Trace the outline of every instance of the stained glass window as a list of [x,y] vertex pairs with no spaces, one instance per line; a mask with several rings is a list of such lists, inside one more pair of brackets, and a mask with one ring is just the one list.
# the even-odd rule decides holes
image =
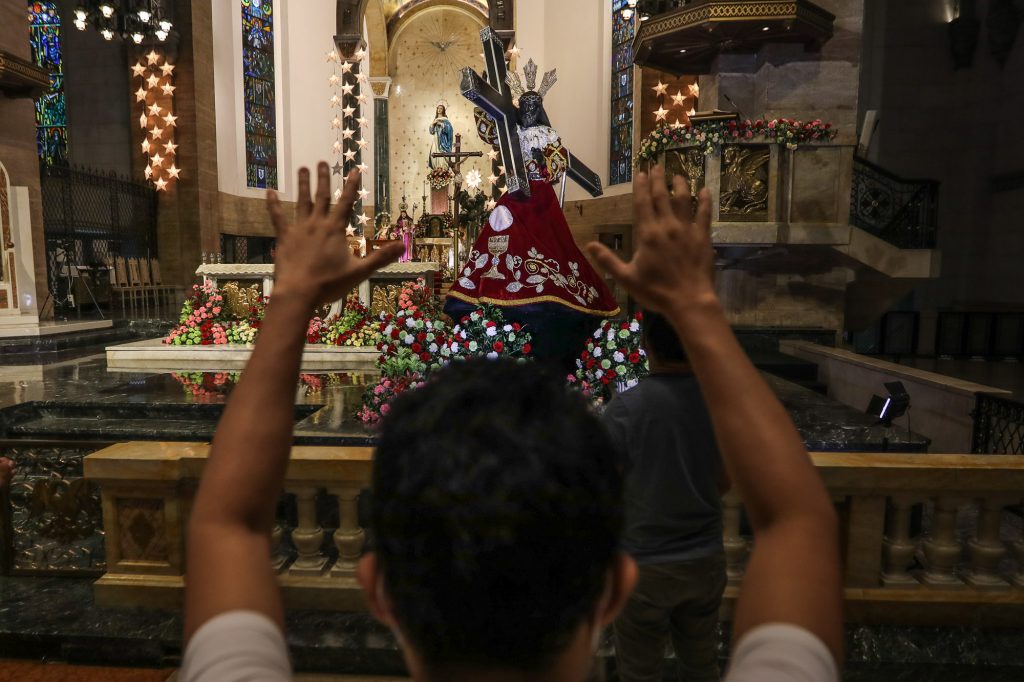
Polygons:
[[67,159],[67,141],[66,110],[63,77],[60,16],[55,2],[28,2],[28,13],[32,57],[35,64],[50,71],[51,88],[36,101],[37,143],[39,157],[48,164]]
[[247,187],[278,189],[278,176],[273,10],[273,0],[241,0],[243,41],[243,80]]
[[634,37],[636,17],[635,12],[623,12],[626,8],[632,9],[628,0],[612,0],[613,24],[611,110],[611,130],[610,185],[618,184],[632,181],[633,116],[634,102],[633,52],[632,43]]

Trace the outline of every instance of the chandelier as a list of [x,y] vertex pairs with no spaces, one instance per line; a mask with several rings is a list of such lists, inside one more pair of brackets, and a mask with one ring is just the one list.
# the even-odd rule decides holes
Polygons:
[[79,31],[85,31],[90,24],[96,29],[105,40],[112,41],[116,35],[137,45],[149,38],[154,38],[160,42],[166,41],[173,29],[171,18],[170,3],[166,9],[164,0],[92,0],[84,2],[79,2],[75,8],[73,24]]

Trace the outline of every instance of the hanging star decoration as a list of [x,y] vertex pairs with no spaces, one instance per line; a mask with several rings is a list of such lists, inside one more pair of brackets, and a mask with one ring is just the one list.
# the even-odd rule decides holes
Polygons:
[[344,168],[340,162],[336,162],[332,167],[332,171],[333,175],[342,175]]
[[353,68],[353,63],[346,61],[341,64],[341,70],[343,74],[347,74],[352,72]]
[[676,95],[672,96],[674,106],[678,106],[682,107],[685,103],[686,97],[680,90]]
[[[346,236],[351,237],[355,236],[356,234],[356,228],[350,226],[346,228]],[[340,189],[339,191],[339,199],[340,197]]]
[[357,221],[361,227],[365,227],[369,220],[368,216],[364,214],[360,214],[357,219]]
[[488,157],[490,161],[497,161],[501,153],[496,149],[492,149],[486,153]]
[[352,84],[346,84],[341,87],[341,89],[344,95],[349,95],[353,94],[354,88],[355,86]]
[[496,200],[490,199],[486,201],[485,207],[487,210],[492,211],[496,208],[497,204]]
[[341,81],[340,77],[336,74],[331,74],[328,80],[329,85],[333,87],[339,85],[340,81]]
[[338,55],[337,51],[333,50],[326,53],[326,62],[338,62]]
[[670,112],[663,107],[664,106],[659,106],[659,109],[654,112],[657,120],[666,120],[667,114]]
[[356,121],[360,128],[362,128],[366,126],[368,122],[366,118],[364,117],[360,117],[356,119]]
[[352,139],[355,133],[355,131],[346,127],[343,129],[342,134],[343,138],[346,140]]
[[152,48],[146,56],[131,66],[132,77],[142,79],[142,86],[135,92],[137,105],[140,111],[139,123],[145,135],[139,147],[146,158],[145,177],[160,191],[165,191],[172,181],[180,180],[182,170],[173,162],[178,146],[174,141],[174,131],[178,118],[173,111],[173,94],[177,88],[172,83],[175,66],[167,61],[163,54]]
[[346,105],[342,110],[343,113],[346,118],[352,117],[356,110],[352,107],[350,105]]
[[357,154],[356,151],[350,149],[344,152],[344,158],[346,162],[350,161],[354,161]]
[[498,182],[500,178],[492,172],[487,178],[489,184],[494,185]]
[[333,195],[333,196],[335,200],[340,200],[340,199],[342,195],[342,191],[339,187],[338,189],[336,189]]
[[688,92],[690,97],[695,98],[699,97],[700,89],[698,83],[693,83],[688,86]]
[[342,152],[343,146],[340,141],[335,141],[332,146],[332,150],[334,154],[339,154]]
[[368,197],[369,193],[365,188],[359,188],[361,189],[357,192],[360,201],[364,201]]
[[368,142],[364,139],[360,139],[356,141],[357,146],[361,149],[365,149],[368,144]]
[[331,129],[340,129],[342,124],[342,120],[340,118],[336,117],[332,119],[331,124]]
[[359,163],[356,167],[360,172],[361,174],[365,174],[368,170],[368,165],[364,163]]
[[662,96],[667,94],[668,89],[668,85],[659,81],[657,85],[653,89],[657,95]]

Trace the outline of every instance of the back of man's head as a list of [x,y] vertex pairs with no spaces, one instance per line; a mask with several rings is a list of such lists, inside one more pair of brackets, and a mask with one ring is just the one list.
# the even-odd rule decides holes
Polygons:
[[665,317],[657,313],[645,310],[643,313],[641,339],[645,350],[653,361],[664,363],[687,363],[688,359],[684,347],[675,330]]
[[567,391],[563,380],[535,365],[500,361],[475,361],[453,365],[423,387],[398,398],[384,424],[376,450],[370,523],[378,562],[394,617],[415,651],[433,672],[466,668],[543,669],[568,645],[571,634],[594,612],[616,554],[622,523],[622,482],[604,429],[581,399]]

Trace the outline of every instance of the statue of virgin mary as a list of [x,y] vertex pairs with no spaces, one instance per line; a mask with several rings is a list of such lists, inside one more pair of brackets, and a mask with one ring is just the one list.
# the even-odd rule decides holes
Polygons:
[[428,165],[433,170],[436,166],[447,167],[447,162],[442,159],[435,159],[433,155],[437,153],[452,154],[454,133],[453,127],[447,116],[445,103],[441,102],[437,105],[435,118],[430,126],[429,131],[434,138],[431,147],[431,152],[428,158]]

